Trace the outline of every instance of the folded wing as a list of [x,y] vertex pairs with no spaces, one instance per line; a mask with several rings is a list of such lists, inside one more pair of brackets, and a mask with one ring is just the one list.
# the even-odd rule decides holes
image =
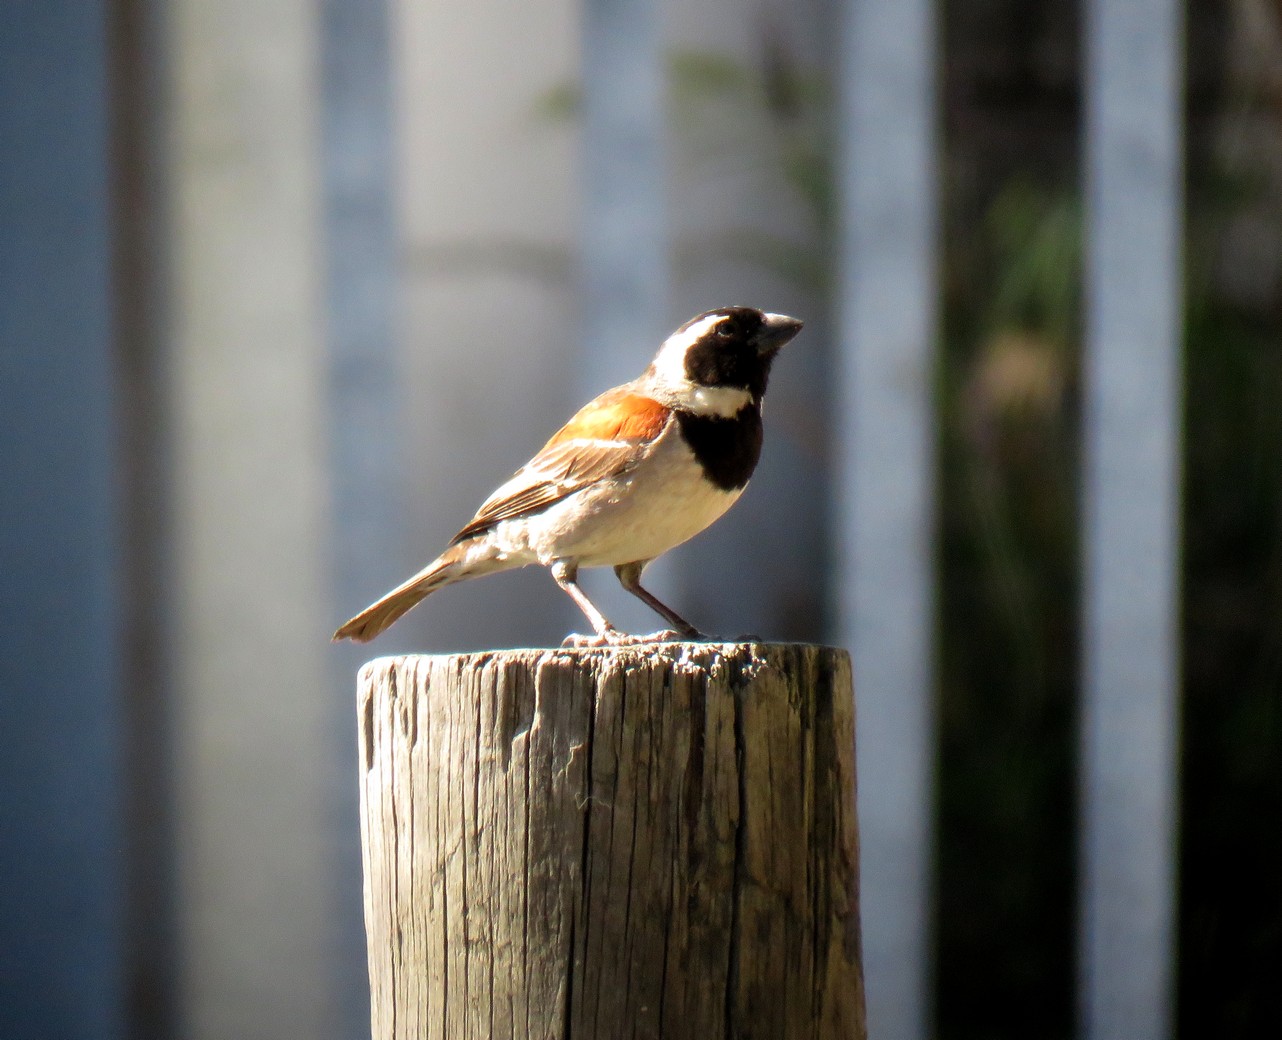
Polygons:
[[451,545],[482,534],[503,521],[533,514],[595,483],[621,475],[641,461],[673,416],[666,406],[625,386],[606,392],[582,409],[548,441],[538,454],[484,502],[473,519],[454,536]]

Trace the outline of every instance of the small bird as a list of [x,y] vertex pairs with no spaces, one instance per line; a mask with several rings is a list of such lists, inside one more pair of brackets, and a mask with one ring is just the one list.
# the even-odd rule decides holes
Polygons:
[[[371,641],[433,591],[450,584],[532,564],[544,565],[591,622],[595,635],[567,637],[567,645],[608,645],[706,636],[639,584],[642,572],[652,560],[708,527],[738,499],[756,467],[763,441],[761,406],[773,360],[804,325],[799,319],[745,307],[731,307],[705,312],[685,323],[667,338],[641,377],[603,393],[576,413],[525,466],[491,495],[435,561],[338,628],[333,640]],[[642,636],[621,633],[588,598],[577,582],[579,567],[613,566],[621,585],[664,618],[673,629]]]

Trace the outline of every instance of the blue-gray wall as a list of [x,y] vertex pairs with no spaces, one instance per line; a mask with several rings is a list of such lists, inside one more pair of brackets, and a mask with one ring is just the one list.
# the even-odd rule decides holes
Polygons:
[[0,836],[0,1032],[12,1040],[41,1037],[109,1039],[123,1035],[121,784],[119,762],[117,551],[109,248],[105,4],[99,0],[25,0],[5,5],[0,38],[0,452]]

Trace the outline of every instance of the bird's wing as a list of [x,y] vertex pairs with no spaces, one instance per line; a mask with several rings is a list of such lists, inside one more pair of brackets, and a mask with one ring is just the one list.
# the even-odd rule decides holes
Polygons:
[[528,463],[488,498],[470,522],[454,536],[451,545],[483,533],[502,521],[533,514],[597,482],[623,473],[637,464],[670,421],[672,412],[664,405],[626,386],[605,392],[578,412]]

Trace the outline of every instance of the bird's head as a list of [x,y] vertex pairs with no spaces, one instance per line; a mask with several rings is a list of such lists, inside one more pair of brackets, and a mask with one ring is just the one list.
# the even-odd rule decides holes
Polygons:
[[788,316],[745,307],[730,307],[705,312],[686,322],[667,338],[641,382],[659,399],[672,406],[702,414],[733,416],[751,401],[759,403],[766,389],[771,366],[779,350],[797,335],[804,322]]

